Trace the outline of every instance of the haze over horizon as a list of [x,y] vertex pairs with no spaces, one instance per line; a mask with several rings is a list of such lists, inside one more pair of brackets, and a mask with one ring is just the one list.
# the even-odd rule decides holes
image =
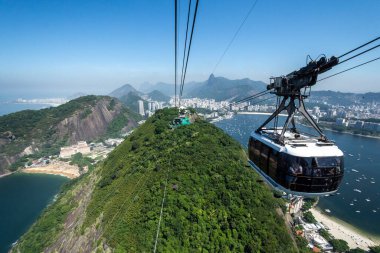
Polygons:
[[[0,56],[0,85],[3,94],[25,94],[29,93],[70,95],[77,92],[83,92],[91,94],[106,94],[126,83],[130,83],[137,88],[144,82],[156,83],[160,82],[173,83],[174,55],[174,22],[172,1],[115,1],[111,2],[93,1],[40,1],[36,2],[0,0]],[[270,76],[284,75],[305,65],[306,55],[310,54],[313,59],[322,53],[337,56],[361,44],[378,36],[380,1],[354,2],[339,1],[295,2],[273,1],[259,1],[214,74],[231,79],[249,78],[253,80],[268,82]],[[226,1],[200,1],[188,71],[187,82],[207,80],[220,56],[254,1]],[[314,90],[330,90],[346,92],[380,92],[378,73],[380,62],[375,62],[322,82],[315,86]],[[380,50],[377,49],[368,54],[336,67],[321,77],[338,72],[379,56]],[[186,3],[182,1],[180,17],[180,46],[184,38]],[[179,46],[179,57],[183,49]]]

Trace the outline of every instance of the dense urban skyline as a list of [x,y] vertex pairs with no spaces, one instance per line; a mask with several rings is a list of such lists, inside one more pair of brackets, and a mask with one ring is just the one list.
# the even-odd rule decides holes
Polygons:
[[[10,1],[2,0],[0,4],[1,9],[0,22],[0,86],[4,93],[26,93],[38,90],[42,93],[61,92],[67,94],[78,92],[105,94],[127,82],[135,86],[145,82],[173,82],[173,1],[115,1],[111,2],[95,1]],[[325,1],[259,1],[214,74],[232,79],[247,78],[267,82],[270,76],[286,74],[304,65],[307,53],[314,58],[323,52],[328,56],[337,55],[378,36],[380,1]],[[188,71],[188,81],[201,81],[206,80],[253,2],[254,1],[200,1],[199,9]],[[358,92],[379,91],[377,70],[380,66],[380,62],[376,62],[322,82],[314,89]],[[336,67],[331,74],[379,56],[379,48],[367,55]],[[187,2],[180,0],[181,18],[180,41],[183,40]]]

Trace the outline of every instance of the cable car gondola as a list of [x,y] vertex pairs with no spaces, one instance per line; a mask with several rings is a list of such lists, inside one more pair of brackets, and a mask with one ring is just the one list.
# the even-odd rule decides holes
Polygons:
[[[304,99],[310,95],[305,92],[307,88],[315,84],[319,73],[323,73],[338,64],[338,58],[332,57],[328,60],[323,56],[317,61],[311,61],[304,67],[285,76],[272,78],[267,90],[283,100],[278,105],[276,111],[255,131],[251,134],[248,145],[249,163],[263,178],[275,188],[289,194],[303,196],[315,196],[328,195],[336,192],[342,180],[344,172],[344,164],[343,153],[335,144],[326,137],[305,108]],[[320,135],[314,136],[300,132],[295,126],[295,115],[298,111]],[[282,111],[287,111],[287,117],[283,127],[277,127],[278,117]],[[266,127],[273,119],[275,127],[271,128]]]

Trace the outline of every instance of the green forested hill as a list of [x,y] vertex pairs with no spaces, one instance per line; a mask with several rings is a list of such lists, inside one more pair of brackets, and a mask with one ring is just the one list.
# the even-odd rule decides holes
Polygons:
[[166,184],[167,189],[160,229],[157,242],[157,252],[296,252],[282,217],[275,211],[284,203],[274,198],[272,192],[259,179],[252,169],[246,167],[246,156],[240,145],[215,126],[200,120],[189,126],[181,127],[172,130],[168,128],[169,123],[178,113],[174,110],[167,109],[159,111],[114,150],[104,162],[88,174],[74,182],[61,193],[59,199],[45,211],[39,219],[19,241],[14,252],[40,252],[45,250],[52,252],[151,252],[154,248],[162,201]]
[[[25,163],[25,161],[20,161],[21,158],[32,153],[37,157],[58,154],[61,146],[66,145],[70,145],[79,141],[92,141],[100,138],[115,137],[119,135],[122,128],[127,126],[131,129],[137,125],[136,121],[141,117],[127,109],[117,100],[111,97],[99,96],[85,96],[70,101],[62,105],[45,109],[37,110],[27,110],[6,115],[0,117],[0,174],[13,163],[14,168]],[[18,159],[20,163],[15,163]],[[24,151],[28,148],[28,152]]]

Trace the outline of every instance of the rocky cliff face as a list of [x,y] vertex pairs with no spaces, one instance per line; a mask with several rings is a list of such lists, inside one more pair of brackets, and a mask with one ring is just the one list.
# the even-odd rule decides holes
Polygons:
[[128,131],[134,128],[138,125],[133,114],[126,109],[120,102],[115,99],[107,97],[88,96],[71,101],[64,105],[54,108],[36,111],[21,112],[11,115],[0,117],[0,121],[1,125],[0,130],[0,175],[6,173],[11,165],[15,163],[24,156],[43,151],[43,155],[57,153],[60,146],[74,144],[80,141],[92,141],[102,137],[107,137],[110,131],[110,127],[116,120],[118,124],[112,128],[113,133],[123,131]]
[[117,103],[111,111],[108,107],[110,102],[106,100],[100,100],[93,108],[87,108],[92,111],[87,116],[83,117],[83,111],[79,111],[70,117],[66,118],[60,122],[57,126],[57,134],[59,139],[64,139],[62,138],[68,137],[68,144],[74,144],[80,141],[90,141],[97,138],[105,133],[109,124],[111,123],[113,119],[121,113],[122,107],[121,103]]

